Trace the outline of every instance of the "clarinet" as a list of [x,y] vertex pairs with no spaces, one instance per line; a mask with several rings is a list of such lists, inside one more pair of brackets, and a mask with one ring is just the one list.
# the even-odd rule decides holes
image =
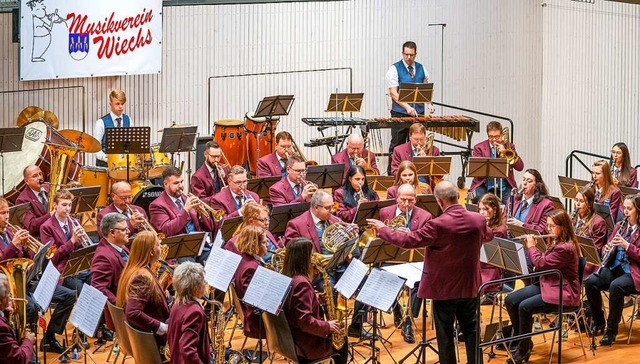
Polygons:
[[[615,256],[617,251],[617,246],[611,246],[611,247],[603,257],[601,261],[601,268],[606,266],[610,264]],[[618,235],[621,232],[626,230],[628,226],[628,219],[625,219],[618,230],[617,233]]]

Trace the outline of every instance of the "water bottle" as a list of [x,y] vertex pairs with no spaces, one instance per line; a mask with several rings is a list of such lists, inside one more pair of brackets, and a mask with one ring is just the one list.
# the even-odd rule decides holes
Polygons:
[[113,350],[112,351],[114,355],[118,355],[119,353],[119,344],[118,346],[117,344],[113,346]]
[[74,348],[73,352],[72,353],[72,359],[74,360],[78,360],[78,352],[77,348]]
[[569,330],[569,326],[567,321],[563,321],[562,328],[562,340],[564,341],[568,340]]
[[536,317],[534,321],[533,329],[535,333],[536,332],[543,330],[540,322],[538,318]]

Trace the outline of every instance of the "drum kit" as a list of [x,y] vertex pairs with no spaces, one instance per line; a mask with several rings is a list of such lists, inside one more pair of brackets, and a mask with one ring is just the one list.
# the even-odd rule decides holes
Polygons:
[[230,165],[248,165],[251,174],[255,176],[257,171],[257,163],[258,159],[275,151],[275,131],[280,118],[276,116],[270,119],[270,123],[265,117],[254,117],[254,112],[247,112],[245,116],[244,120],[216,120],[214,123],[214,140],[220,145],[228,160]]

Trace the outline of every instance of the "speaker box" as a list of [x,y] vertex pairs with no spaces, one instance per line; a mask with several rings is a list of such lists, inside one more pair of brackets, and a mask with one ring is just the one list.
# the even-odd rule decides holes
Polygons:
[[198,169],[204,162],[204,152],[206,143],[213,140],[211,136],[207,136],[209,137],[201,137],[197,138],[196,147],[196,165],[194,171]]

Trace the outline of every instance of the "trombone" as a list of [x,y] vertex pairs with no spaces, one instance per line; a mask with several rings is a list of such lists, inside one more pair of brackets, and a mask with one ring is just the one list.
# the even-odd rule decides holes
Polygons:
[[[44,245],[34,237],[28,234],[27,241],[24,246],[35,254],[41,249]],[[50,260],[54,255],[58,249],[53,245],[48,247],[45,257]],[[5,229],[8,231],[10,230],[11,234],[14,235],[18,232],[19,228],[15,226],[8,222],[7,221]]]
[[69,217],[69,222],[71,230],[71,234],[74,234],[75,229],[79,226],[81,231],[80,243],[83,248],[86,248],[91,246],[95,244],[94,243],[91,239],[86,232],[86,230],[81,226],[79,221],[71,217]]
[[195,199],[195,204],[199,214],[204,217],[212,216],[215,221],[220,221],[224,217],[225,213],[223,210],[217,210],[213,208],[192,193],[189,193],[187,197]]
[[140,225],[140,229],[146,231],[152,232],[153,233],[161,239],[164,239],[165,237],[164,233],[158,233],[153,227],[147,219],[138,211],[134,209],[133,209],[129,206],[126,207],[128,208],[124,211],[127,211],[131,217],[135,217],[140,220],[141,220]]

